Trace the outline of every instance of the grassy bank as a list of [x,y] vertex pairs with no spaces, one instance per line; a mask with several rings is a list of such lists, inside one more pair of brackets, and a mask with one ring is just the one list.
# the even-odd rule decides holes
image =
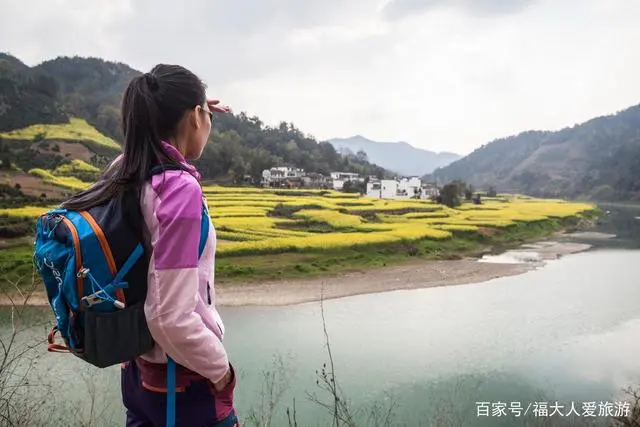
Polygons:
[[560,231],[568,231],[588,226],[589,222],[585,217],[570,217],[561,219],[552,219],[518,224],[501,230],[493,229],[485,229],[482,233],[474,231],[456,231],[451,238],[439,241],[425,240],[410,242],[401,242],[385,245],[372,245],[368,247],[316,252],[296,252],[276,254],[220,257],[216,262],[216,282],[227,283],[266,280],[314,277],[337,274],[361,269],[382,267],[414,262],[445,259],[459,259],[465,257],[476,257],[488,252],[500,252],[518,245],[542,239]]
[[[216,262],[216,280],[218,284],[252,282],[263,280],[303,278],[331,275],[362,269],[383,267],[426,260],[445,259],[458,259],[468,256],[478,256],[489,251],[498,252],[520,244],[537,240],[562,230],[570,230],[587,225],[596,212],[589,212],[579,216],[573,216],[560,219],[550,219],[528,222],[522,222],[503,228],[484,228],[478,231],[453,231],[451,237],[439,240],[425,239],[414,241],[401,241],[385,244],[375,244],[324,250],[231,256],[220,256]],[[27,238],[6,240],[0,246],[0,292],[16,292],[15,283],[23,289],[31,287],[33,270],[31,258],[33,249]],[[229,244],[223,242],[220,247]]]

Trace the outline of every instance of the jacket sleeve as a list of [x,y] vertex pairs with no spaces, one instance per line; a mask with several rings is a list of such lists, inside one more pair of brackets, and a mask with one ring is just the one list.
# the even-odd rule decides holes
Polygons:
[[202,193],[198,182],[190,175],[179,173],[167,172],[159,184],[158,199],[155,211],[158,225],[157,232],[152,238],[153,251],[150,264],[147,297],[145,304],[145,311],[149,328],[154,339],[167,354],[179,364],[215,382],[223,378],[228,369],[228,358],[222,342],[214,332],[207,328],[196,308],[199,296],[198,248],[201,227],[202,203]]

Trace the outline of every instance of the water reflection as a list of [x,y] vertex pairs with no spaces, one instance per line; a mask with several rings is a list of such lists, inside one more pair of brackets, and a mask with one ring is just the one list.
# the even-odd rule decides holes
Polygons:
[[602,203],[599,206],[606,214],[598,220],[597,227],[598,232],[617,235],[615,239],[611,239],[606,242],[600,240],[601,246],[612,247],[640,248],[640,222],[636,218],[640,213],[640,204],[633,205],[631,204],[614,204]]

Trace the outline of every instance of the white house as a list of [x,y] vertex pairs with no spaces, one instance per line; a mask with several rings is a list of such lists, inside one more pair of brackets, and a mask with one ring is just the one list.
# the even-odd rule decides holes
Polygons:
[[305,170],[298,168],[285,166],[283,167],[273,167],[270,169],[264,170],[262,174],[262,184],[264,187],[268,187],[278,183],[287,179],[299,179],[305,176]]
[[277,167],[270,169],[273,170],[282,171],[288,179],[289,178],[300,178],[305,175],[305,171],[303,169],[292,167],[284,166],[286,167]]
[[367,196],[370,197],[384,199],[407,199],[414,198],[427,199],[434,195],[437,195],[437,188],[433,188],[429,185],[425,186],[420,179],[416,177],[387,180],[370,180],[367,185]]
[[311,188],[328,188],[332,186],[332,182],[327,176],[317,173],[310,173],[302,178],[303,184],[304,182],[304,187]]
[[382,182],[379,180],[369,180],[366,187],[366,196],[369,197],[378,198],[382,198]]
[[394,179],[395,180],[370,180],[367,184],[367,188],[366,193],[368,197],[371,197],[383,199],[394,199],[398,198],[398,181]]
[[420,179],[416,177],[408,178],[403,178],[398,181],[398,191],[397,191],[399,198],[413,198],[421,196],[421,189],[422,183]]
[[360,175],[356,173],[340,172],[331,172],[331,178],[334,191],[335,190],[342,190],[344,186],[345,182],[362,182],[365,180]]
[[439,196],[440,193],[438,188],[436,184],[430,183],[425,183],[423,184],[422,185],[422,192],[423,198],[428,198],[435,197]]

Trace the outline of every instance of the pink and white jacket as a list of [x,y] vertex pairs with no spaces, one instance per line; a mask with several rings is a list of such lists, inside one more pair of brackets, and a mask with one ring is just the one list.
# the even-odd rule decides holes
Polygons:
[[216,240],[214,227],[210,223],[208,239],[202,256],[198,260],[203,195],[199,181],[200,176],[194,167],[188,164],[180,152],[168,143],[162,143],[166,152],[182,164],[187,171],[177,171],[169,170],[152,178],[141,191],[141,208],[148,233],[147,240],[151,250],[145,313],[150,331],[156,343],[153,349],[141,357],[144,361],[156,364],[166,364],[166,353],[180,365],[214,383],[221,379],[229,368],[227,354],[222,342],[224,334],[224,325],[215,306],[214,271]]

